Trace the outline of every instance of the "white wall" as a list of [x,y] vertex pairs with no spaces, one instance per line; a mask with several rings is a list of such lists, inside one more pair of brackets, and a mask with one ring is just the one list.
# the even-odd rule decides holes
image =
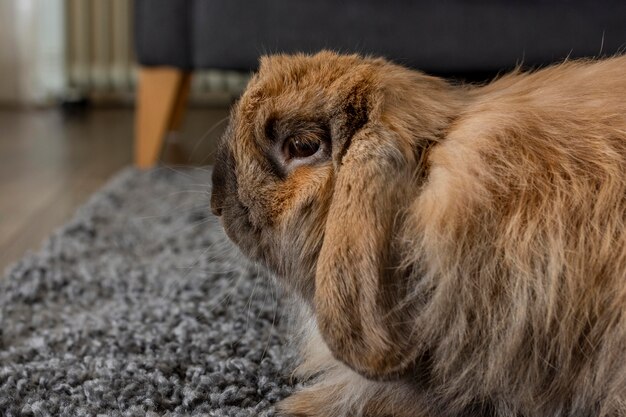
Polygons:
[[13,18],[15,14],[15,2],[12,0],[0,0],[0,102],[9,102],[17,100],[18,96],[18,80],[17,55],[15,33],[15,22]]
[[54,101],[65,89],[64,16],[64,0],[0,0],[0,104],[35,105],[43,105]]

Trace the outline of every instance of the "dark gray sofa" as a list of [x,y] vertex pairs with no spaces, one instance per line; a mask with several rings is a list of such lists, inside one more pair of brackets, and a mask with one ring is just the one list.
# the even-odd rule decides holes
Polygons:
[[567,57],[594,56],[614,53],[626,46],[626,2],[622,0],[606,1],[566,1],[526,0],[498,1],[424,0],[420,1],[398,0],[314,0],[135,0],[135,33],[137,57],[142,65],[168,65],[187,69],[214,68],[247,70],[255,68],[259,54],[275,52],[314,51],[324,48],[381,55],[410,66],[437,73],[456,73],[492,71],[510,67],[520,62],[530,66],[540,65]]
[[169,130],[175,130],[180,122],[191,73],[194,69],[212,68],[247,71],[255,68],[259,55],[278,52],[317,51],[323,48],[383,56],[399,63],[435,74],[454,76],[472,80],[491,76],[499,71],[521,64],[527,67],[535,67],[570,57],[613,55],[626,46],[626,0],[585,1],[511,0],[507,1],[487,0],[387,0],[135,0],[135,42],[138,61],[141,65],[138,99],[138,117],[136,137],[136,161],[138,166],[149,167],[156,162],[164,135]]

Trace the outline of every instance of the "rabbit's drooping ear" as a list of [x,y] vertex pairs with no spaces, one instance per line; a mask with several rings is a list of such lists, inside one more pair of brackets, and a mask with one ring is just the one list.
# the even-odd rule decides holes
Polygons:
[[411,321],[399,305],[400,300],[406,295],[406,280],[399,266],[399,255],[394,238],[404,206],[408,200],[407,195],[413,184],[415,157],[410,145],[381,122],[374,105],[365,103],[363,94],[352,94],[343,105],[350,113],[340,123],[353,121],[369,108],[371,112],[361,121],[363,126],[333,128],[335,134],[345,133],[352,136],[345,138],[333,138],[333,148],[337,143],[344,148],[333,149],[333,157],[337,171],[333,194],[326,223],[324,240],[318,260],[315,282],[316,286],[314,303],[320,332],[336,358],[367,377],[380,379],[391,378],[403,372],[414,360],[409,337],[412,331],[406,328]]

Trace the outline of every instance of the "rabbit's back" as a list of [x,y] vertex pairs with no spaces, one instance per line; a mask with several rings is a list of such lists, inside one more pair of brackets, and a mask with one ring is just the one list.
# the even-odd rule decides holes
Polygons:
[[[407,240],[419,236],[409,262],[419,265],[416,295],[425,300],[416,324],[433,350],[435,375],[446,381],[444,389],[450,394],[463,395],[480,380],[480,391],[493,399],[495,393],[525,406],[529,411],[541,409],[574,414],[590,404],[602,404],[611,413],[626,405],[626,256],[626,56],[598,62],[567,63],[530,74],[513,74],[471,92],[471,103],[453,125],[445,139],[429,154],[430,176],[414,203]],[[549,405],[549,398],[570,397],[570,409],[562,409],[563,403]]]

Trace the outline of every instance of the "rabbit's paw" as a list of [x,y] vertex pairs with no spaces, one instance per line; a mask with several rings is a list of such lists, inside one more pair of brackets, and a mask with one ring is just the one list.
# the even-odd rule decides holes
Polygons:
[[418,412],[417,408],[407,402],[391,403],[389,397],[372,395],[365,399],[355,401],[346,397],[348,393],[344,391],[345,387],[318,384],[294,394],[277,404],[277,414],[281,417],[426,417],[423,413]]
[[332,388],[327,386],[321,387],[314,386],[295,393],[277,404],[277,412],[280,417],[341,417],[351,415],[346,413],[341,404],[337,402],[337,392]]

